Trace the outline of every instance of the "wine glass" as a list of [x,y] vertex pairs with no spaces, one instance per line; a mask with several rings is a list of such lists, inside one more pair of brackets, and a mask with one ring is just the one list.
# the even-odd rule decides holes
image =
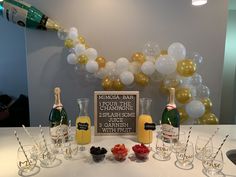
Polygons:
[[163,137],[162,135],[158,135],[157,137],[156,144],[156,151],[153,155],[153,159],[154,158],[161,161],[165,161],[170,160],[170,156],[172,152],[172,141],[168,142],[165,142]]
[[26,145],[22,147],[25,150],[21,150],[23,149],[19,147],[17,151],[17,165],[19,169],[18,175],[19,174],[21,176],[30,176],[38,173],[40,169],[38,168],[40,167],[36,167],[37,159],[35,159],[35,157],[32,153],[32,147],[34,146]]
[[224,164],[223,155],[222,151],[217,149],[218,148],[213,148],[213,149],[212,153],[205,153],[205,157],[204,155],[202,162],[203,168],[203,173],[208,176],[224,176],[222,172],[221,172],[223,168]]
[[[207,137],[201,136],[197,136],[195,147],[196,155],[195,155],[197,159],[202,160],[203,160],[204,154],[205,153],[212,153],[213,144],[212,143],[211,139],[210,139]],[[210,151],[208,152],[205,151]]]
[[[193,167],[194,154],[194,150],[193,143],[191,142],[187,142],[189,143],[185,144],[185,147],[180,150],[180,151],[176,153],[176,157],[177,161],[175,163],[176,166],[181,169],[188,170],[192,169]],[[184,145],[184,142],[180,142],[183,143]]]
[[62,148],[63,154],[65,159],[70,160],[74,158],[77,154],[78,150],[78,146],[76,142],[74,141],[69,141],[64,143],[63,142],[63,146]]
[[186,135],[184,131],[180,131],[179,133],[179,137],[177,141],[175,142],[173,142],[172,147],[172,152],[176,153],[180,151],[185,145],[186,139]]

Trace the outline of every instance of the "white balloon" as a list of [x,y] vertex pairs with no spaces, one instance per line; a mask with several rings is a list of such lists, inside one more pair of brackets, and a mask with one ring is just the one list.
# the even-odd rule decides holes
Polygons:
[[155,70],[155,67],[153,63],[149,61],[145,61],[142,65],[141,67],[141,71],[145,74],[149,76],[153,74]]
[[68,63],[73,65],[77,64],[77,57],[74,53],[70,53],[67,57],[67,61]]
[[86,65],[86,69],[89,73],[93,73],[97,72],[99,67],[97,62],[93,60],[89,60]]
[[80,55],[86,50],[84,45],[82,44],[76,44],[75,49],[74,50],[77,55]]
[[176,60],[172,57],[167,55],[162,55],[164,56],[160,56],[155,63],[156,70],[160,73],[163,74],[167,75],[172,73],[175,72],[177,65],[177,64]]
[[78,38],[78,32],[77,28],[73,27],[69,29],[68,38],[73,40],[77,40]]
[[128,70],[134,74],[138,73],[138,71],[139,73],[141,69],[141,65],[137,62],[131,62],[130,64],[129,62]]
[[188,117],[194,118],[198,118],[202,116],[205,112],[205,107],[201,101],[195,100],[193,100],[187,104],[185,108],[187,113],[190,116]]
[[66,40],[68,37],[68,31],[64,29],[59,29],[57,33],[59,39],[62,40]]
[[150,41],[148,42],[144,45],[143,52],[143,54],[146,56],[150,56],[157,57],[155,56],[159,55],[160,51],[159,45],[155,42]]
[[199,98],[203,98],[211,96],[210,95],[210,91],[208,87],[207,86],[200,84],[202,85],[197,86],[197,97]]
[[202,79],[201,75],[200,75],[197,73],[195,73],[192,77],[192,83],[194,86],[198,86],[198,85],[202,84]]
[[69,30],[69,32],[72,31],[76,32],[77,33],[78,33],[78,29],[75,27],[71,27]]
[[130,61],[126,58],[122,58],[124,57],[120,58],[116,61],[116,69],[119,74],[124,71],[127,70],[128,70],[129,62]]
[[177,42],[173,43],[168,47],[168,55],[173,57],[174,58],[178,61],[179,61],[185,58],[186,56],[186,50],[185,46],[181,43]]
[[119,77],[120,77],[121,82],[125,85],[129,85],[133,83],[134,79],[134,77],[133,73],[132,73],[129,71],[125,71],[121,73]]
[[86,55],[89,59],[90,60],[95,60],[96,59],[98,54],[96,49],[92,48],[89,48],[85,50],[83,54]]

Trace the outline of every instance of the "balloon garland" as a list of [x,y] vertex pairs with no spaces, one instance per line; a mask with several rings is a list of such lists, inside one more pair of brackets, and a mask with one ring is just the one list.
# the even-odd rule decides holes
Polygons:
[[200,124],[218,124],[218,118],[211,111],[212,107],[212,103],[209,97],[210,93],[209,88],[202,83],[202,77],[197,72],[197,65],[202,64],[203,58],[199,53],[193,53],[191,59],[186,58],[186,49],[184,45],[178,42],[172,43],[168,48],[168,50],[160,50],[159,45],[155,42],[149,42],[145,44],[142,52],[137,52],[132,55],[130,60],[124,57],[120,58],[115,61],[108,61],[103,57],[98,55],[97,50],[89,46],[84,38],[78,34],[78,30],[73,27],[68,30],[62,29],[58,31],[58,35],[59,39],[64,40],[64,45],[69,49],[69,53],[67,57],[67,63],[74,65],[79,65],[95,77],[101,79],[101,85],[104,90],[111,90],[120,91],[127,87],[131,88],[136,84],[145,87],[149,85],[151,81],[160,83],[160,91],[164,94],[168,94],[168,89],[173,86],[176,90],[176,95],[175,95],[177,102],[181,105],[178,109],[180,114],[181,122],[187,121],[189,117],[195,120],[195,123]]

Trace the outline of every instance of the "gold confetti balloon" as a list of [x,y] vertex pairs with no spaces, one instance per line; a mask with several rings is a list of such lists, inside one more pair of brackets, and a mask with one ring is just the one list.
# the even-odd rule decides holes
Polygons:
[[179,61],[177,64],[177,71],[179,74],[180,75],[185,77],[189,77],[193,75],[196,71],[196,63],[190,59],[186,59]]
[[205,114],[201,117],[198,119],[198,123],[201,124],[219,124],[219,121],[215,114],[211,113],[207,113]]
[[181,108],[178,108],[178,110],[180,117],[180,123],[182,123],[187,120],[188,120],[188,115],[184,108],[183,107],[179,107]]
[[145,55],[144,54],[140,52],[137,52],[133,54],[131,58],[133,62],[134,61],[135,61],[141,64],[144,63],[146,59],[145,60]]
[[142,72],[138,72],[140,73],[135,74],[135,82],[140,85],[143,86],[147,86],[149,83],[149,77],[143,73]]
[[98,64],[99,68],[104,68],[106,64],[106,59],[103,57],[98,57],[97,56],[96,61]]
[[179,103],[184,104],[188,103],[191,99],[192,97],[191,92],[189,88],[179,88],[175,90],[177,91],[176,92],[175,95],[176,99]]
[[66,39],[64,42],[64,46],[69,49],[74,47],[74,43],[72,39]]
[[119,80],[121,79],[117,79],[113,81],[113,90],[118,91],[122,91],[124,88],[124,84]]
[[205,97],[207,98],[202,98],[200,101],[204,104],[205,108],[205,113],[207,113],[211,112],[212,107],[212,103],[210,99],[210,98]]
[[105,77],[102,81],[102,86],[105,91],[112,90],[113,84],[113,82],[109,77]]
[[78,58],[78,62],[79,64],[83,64],[83,65],[87,64],[88,60],[88,57],[85,55],[80,55]]
[[80,43],[82,44],[86,44],[86,41],[84,37],[83,36],[79,36],[78,38]]

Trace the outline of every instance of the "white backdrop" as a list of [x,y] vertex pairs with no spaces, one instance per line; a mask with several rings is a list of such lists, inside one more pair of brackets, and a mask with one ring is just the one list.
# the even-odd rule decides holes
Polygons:
[[[143,45],[149,40],[156,41],[160,44],[161,48],[165,49],[173,42],[179,41],[185,45],[187,49],[188,55],[193,51],[197,51],[204,56],[204,62],[198,70],[202,76],[205,84],[210,88],[213,105],[213,111],[219,117],[220,100],[224,51],[225,37],[227,14],[227,4],[221,0],[209,0],[207,5],[200,7],[193,7],[190,0],[98,0],[27,0],[32,4],[41,10],[46,14],[67,28],[74,26],[78,28],[80,33],[85,37],[90,45],[98,50],[99,55],[103,56],[109,60],[115,60],[121,57],[125,57],[130,58],[133,52],[142,50]],[[62,89],[62,100],[70,118],[73,122],[78,112],[76,100],[79,97],[89,97],[91,100],[90,109],[91,117],[93,117],[93,91],[102,89],[99,80],[91,81],[86,81],[84,74],[76,73],[73,67],[67,64],[66,59],[68,52],[63,46],[63,42],[58,39],[56,33],[50,32],[43,32],[35,30],[27,30],[26,35],[29,97],[30,107],[31,125],[48,124],[48,115],[53,103],[53,88],[59,85]],[[150,97],[153,99],[152,110],[153,119],[156,121],[160,119],[162,111],[166,103],[166,97],[160,94],[158,90],[158,85],[155,84],[141,91],[141,96]]]

